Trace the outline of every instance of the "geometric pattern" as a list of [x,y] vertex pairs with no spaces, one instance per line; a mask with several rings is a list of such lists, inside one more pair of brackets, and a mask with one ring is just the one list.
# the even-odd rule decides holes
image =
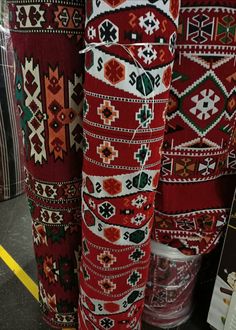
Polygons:
[[[82,107],[83,95],[82,84],[84,79],[83,74],[83,59],[79,52],[83,46],[81,36],[84,30],[84,5],[76,1],[70,4],[63,0],[58,0],[38,2],[33,0],[8,1],[9,9],[9,24],[16,61],[16,100],[20,115],[24,143],[25,161],[26,192],[32,220],[34,249],[38,272],[39,292],[39,302],[43,318],[50,327],[65,328],[77,328],[78,288],[78,272],[81,247],[81,183],[82,161]],[[89,269],[86,269],[88,275],[90,276]]]
[[[236,10],[231,2],[218,8],[209,2],[209,7],[195,7],[188,1],[183,1],[180,11],[180,26],[178,33],[176,54],[179,60],[174,63],[170,102],[166,114],[166,133],[164,138],[162,164],[160,182],[158,187],[154,227],[152,234],[154,239],[179,249],[186,254],[201,254],[210,252],[217,243],[224,228],[232,201],[236,171],[232,155],[235,155],[236,146],[234,136],[235,132],[236,106],[234,71],[236,44],[234,37],[236,29]],[[169,200],[176,200],[171,206]],[[186,68],[191,67],[191,72]],[[220,196],[217,192],[223,192]]]
[[[235,51],[235,9],[211,6],[195,6],[193,1],[183,0],[178,35],[177,28],[179,0],[133,2],[128,0],[87,1],[86,6],[86,25],[84,30],[84,5],[76,1],[70,4],[63,0],[46,1],[42,4],[21,0],[9,0],[10,26],[17,57],[18,97],[17,101],[22,117],[26,154],[27,191],[32,218],[36,257],[39,273],[40,302],[45,320],[53,326],[64,328],[68,327],[108,329],[129,328],[139,330],[150,257],[150,237],[154,218],[153,238],[178,248],[185,254],[202,254],[210,251],[218,240],[226,220],[235,169],[235,73],[233,72]],[[157,194],[155,194],[161,167],[161,148],[163,144],[163,165]],[[85,37],[85,62],[79,53],[84,44],[81,35]],[[171,80],[175,49],[177,51],[172,84]],[[77,272],[79,268],[80,293],[78,298]],[[82,115],[83,83],[86,96]],[[223,199],[216,194],[222,190]],[[84,149],[82,174],[82,148]],[[168,108],[169,92],[171,96]],[[155,195],[156,210],[154,215]]]
[[154,117],[154,115],[150,108],[146,107],[148,106],[144,104],[140,109],[138,113],[136,113],[135,119],[139,122],[142,127],[147,128]]
[[114,106],[112,106],[110,101],[105,101],[105,99],[103,103],[98,109],[98,114],[102,120],[104,124],[109,125],[111,125],[115,120],[115,119],[119,118],[119,112],[116,110],[115,110]]
[[25,97],[25,107],[29,108],[30,114],[30,120],[28,121],[29,135],[30,150],[29,153],[30,157],[34,158],[35,162],[40,164],[46,160],[46,156],[45,135],[45,128],[44,124],[45,122],[45,117],[42,109],[41,94],[42,93],[40,83],[39,70],[39,66],[34,63],[32,58],[30,59],[25,59],[25,62],[22,67],[22,76],[26,78],[23,82]]
[[104,163],[108,164],[112,161],[117,157],[118,157],[118,151],[114,149],[110,142],[104,142],[98,147],[97,148],[97,152],[100,156]]
[[[146,0],[142,3],[125,0],[106,0],[99,3],[94,1],[87,4],[87,17],[85,29],[85,38],[87,45],[85,49],[85,90],[86,100],[83,123],[83,134],[86,138],[88,147],[85,152],[83,161],[82,216],[83,239],[90,248],[82,251],[80,273],[80,303],[78,311],[79,328],[86,329],[95,326],[99,329],[121,329],[125,328],[140,329],[144,293],[147,279],[148,261],[150,256],[149,243],[153,218],[155,190],[158,183],[160,167],[160,153],[164,130],[166,104],[168,100],[174,55],[174,36],[176,36],[179,1],[161,1],[158,5]],[[167,23],[164,30],[162,25],[163,21]]]

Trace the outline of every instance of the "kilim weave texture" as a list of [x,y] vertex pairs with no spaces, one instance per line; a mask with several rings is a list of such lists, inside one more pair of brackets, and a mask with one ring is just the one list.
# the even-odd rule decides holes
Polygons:
[[84,132],[84,149],[82,203],[82,227],[83,237],[80,281],[79,329],[141,329],[141,317],[143,309],[144,291],[147,279],[150,253],[150,237],[153,220],[155,195],[160,169],[160,152],[163,139],[165,120],[165,110],[168,101],[176,37],[179,1],[118,0],[93,1],[87,0],[86,7],[85,41],[87,42],[85,64],[85,94],[83,126]]
[[192,1],[182,0],[181,6],[176,55],[168,109],[166,117],[167,121],[163,150],[162,166],[159,186],[156,198],[156,209],[153,238],[158,241],[180,249],[184,254],[201,254],[209,252],[218,241],[227,220],[236,182],[236,124],[236,57],[236,4],[234,0],[210,1]]
[[45,320],[53,326],[60,328],[77,326],[78,282],[77,278],[81,235],[80,196],[82,158],[81,109],[83,94],[82,88],[83,76],[83,58],[78,51],[84,47],[82,39],[84,18],[84,5],[80,0],[70,1],[55,0],[49,1],[28,0],[9,1],[10,25],[16,60],[16,95],[18,107],[21,113],[21,125],[24,139],[26,187],[33,224],[33,233],[35,252],[38,271],[40,303]]

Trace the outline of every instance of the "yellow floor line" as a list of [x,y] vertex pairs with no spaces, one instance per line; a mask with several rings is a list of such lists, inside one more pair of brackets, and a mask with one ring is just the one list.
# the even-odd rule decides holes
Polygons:
[[233,229],[236,229],[236,226],[234,226],[230,224],[227,226]]
[[2,246],[0,244],[0,257],[3,261],[28,290],[34,297],[37,301],[38,299],[38,287],[36,284],[27,274],[20,266]]

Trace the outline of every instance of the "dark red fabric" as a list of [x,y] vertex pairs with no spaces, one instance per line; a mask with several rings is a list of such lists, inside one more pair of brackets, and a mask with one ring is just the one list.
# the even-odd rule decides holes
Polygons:
[[160,181],[156,197],[156,212],[154,226],[152,234],[153,239],[177,248],[185,254],[200,254],[207,253],[215,247],[222,233],[229,214],[229,209],[232,201],[235,184],[236,164],[235,124],[236,106],[235,81],[236,21],[235,1],[190,1],[186,0],[181,3],[176,53],[168,109],[166,115],[166,127],[163,145],[162,161]]
[[83,96],[82,88],[83,76],[83,56],[79,54],[79,50],[83,48],[83,41],[84,7],[82,1],[75,1],[69,5],[66,1],[48,1],[41,2],[33,1],[8,1],[9,6],[11,34],[15,51],[16,65],[16,95],[18,107],[21,115],[21,123],[23,134],[25,153],[26,188],[33,222],[33,235],[39,282],[39,297],[44,319],[53,326],[60,328],[77,327],[78,283],[77,272],[78,268],[81,237],[80,189],[81,185],[82,151],[81,108]]

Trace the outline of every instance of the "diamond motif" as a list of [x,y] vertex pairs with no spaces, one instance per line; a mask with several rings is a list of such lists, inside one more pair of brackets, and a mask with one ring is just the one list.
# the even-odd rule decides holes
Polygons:
[[91,25],[88,29],[87,34],[88,34],[88,38],[89,40],[93,40],[96,36],[96,29],[92,26]]
[[175,164],[174,165],[174,169],[176,173],[177,174],[182,177],[187,177],[195,172],[195,170],[196,164],[194,160],[190,158],[184,158],[177,160]]
[[192,19],[193,20],[188,22],[188,27],[187,29],[188,33],[188,37],[191,41],[196,43],[197,44],[202,44],[212,39],[213,34],[213,23],[209,16],[208,16],[204,14],[200,14],[193,17]]
[[78,10],[74,10],[74,12],[72,18],[73,22],[75,26],[75,27],[79,27],[80,25],[83,21],[83,20],[82,16]]
[[110,142],[106,141],[104,141],[101,145],[97,147],[97,152],[102,160],[103,160],[103,163],[108,164],[110,164],[114,159],[118,157],[118,151],[112,146]]
[[[179,106],[182,110],[181,115],[184,121],[191,125],[192,129],[198,133],[201,137],[205,137],[208,132],[209,132],[218,124],[222,117],[225,106],[225,93],[221,87],[222,84],[218,80],[216,76],[212,76],[210,74],[202,80],[192,89],[186,92],[186,94],[181,97]],[[221,139],[216,136],[214,143],[215,142],[221,143]]]
[[49,126],[56,132],[60,131],[62,127],[62,125],[58,120],[54,119],[50,124]]
[[99,108],[97,110],[98,115],[99,115],[102,120],[104,124],[109,125],[113,122],[118,118],[119,118],[119,113],[116,109],[115,111],[115,107],[111,105],[111,102],[109,101],[104,100],[103,104],[101,104]]
[[214,172],[216,165],[216,163],[213,158],[209,157],[207,157],[204,161],[204,162],[199,164],[199,171],[200,171],[202,175],[209,175],[213,172]]
[[103,252],[99,255],[97,256],[97,260],[106,268],[110,268],[110,266],[114,264],[116,261],[117,260],[115,256],[113,256],[109,251],[105,251]]
[[155,84],[155,80],[153,76],[148,72],[147,73],[143,73],[137,77],[136,84],[136,88],[142,95],[147,96],[151,93],[153,92]]
[[200,94],[194,96],[190,99],[195,103],[195,107],[190,108],[190,112],[194,114],[198,119],[202,120],[206,120],[210,118],[211,116],[219,111],[217,107],[216,108],[216,103],[220,100],[219,96],[216,95],[212,89],[206,90],[208,89],[205,89],[200,92]]
[[104,292],[104,293],[109,294],[116,289],[116,284],[111,281],[110,279],[106,278],[105,279],[101,279],[103,280],[98,281],[99,286],[101,287]]

